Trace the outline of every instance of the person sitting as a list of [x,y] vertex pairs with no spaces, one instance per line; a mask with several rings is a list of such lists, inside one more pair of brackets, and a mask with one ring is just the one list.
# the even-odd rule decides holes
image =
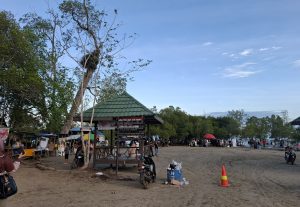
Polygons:
[[129,151],[128,149],[128,154],[129,158],[135,158],[137,153],[136,154],[137,146],[135,142],[136,141],[131,141]]
[[17,155],[23,154],[23,147],[19,139],[17,139],[13,145],[13,156],[19,156]]

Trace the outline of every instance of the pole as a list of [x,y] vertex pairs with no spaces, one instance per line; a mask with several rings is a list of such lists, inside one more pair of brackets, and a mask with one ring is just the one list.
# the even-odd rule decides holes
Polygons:
[[94,131],[95,129],[94,135],[93,150],[93,168],[97,167],[96,166],[96,145],[97,137],[98,125],[98,121],[95,121]]

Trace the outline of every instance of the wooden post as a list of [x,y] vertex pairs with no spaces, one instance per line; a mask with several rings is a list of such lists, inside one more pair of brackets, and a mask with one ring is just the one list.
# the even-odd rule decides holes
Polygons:
[[113,130],[110,130],[111,134],[110,133],[111,138],[110,143],[110,152],[112,155],[113,151],[113,145],[114,147],[113,142]]
[[148,123],[147,126],[147,137],[150,138],[150,128]]
[[119,155],[118,157],[119,153],[119,140],[117,140],[117,145],[116,158],[116,175],[118,175],[118,167],[119,161],[118,159]]
[[98,125],[98,121],[95,121],[94,131],[94,135],[93,150],[93,167],[95,170],[96,166],[96,143],[97,137]]
[[118,173],[118,167],[119,161],[118,163],[119,148],[119,116],[117,119],[117,130],[115,131],[117,131],[116,135],[117,135],[115,140],[117,143],[116,158],[116,176]]

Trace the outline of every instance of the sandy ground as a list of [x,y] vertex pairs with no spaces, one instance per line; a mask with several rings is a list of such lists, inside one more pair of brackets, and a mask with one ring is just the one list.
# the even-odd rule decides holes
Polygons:
[[[295,165],[287,165],[284,161],[282,151],[268,150],[255,150],[235,148],[170,147],[160,148],[160,155],[154,158],[157,166],[158,175],[157,182],[152,184],[146,191],[138,182],[138,176],[136,166],[120,170],[118,178],[114,176],[114,170],[100,170],[110,177],[104,180],[93,176],[96,171],[80,171],[76,170],[70,171],[68,165],[64,165],[63,157],[42,159],[43,163],[56,168],[56,170],[42,170],[35,168],[32,161],[26,161],[14,176],[20,192],[8,199],[8,207],[38,207],[45,206],[49,207],[94,206],[126,206],[130,207],[139,206],[173,206],[247,206],[276,207],[285,206],[294,207],[300,207],[300,152],[297,153],[298,157]],[[181,187],[162,184],[166,178],[166,168],[173,159],[182,163],[184,177],[189,181],[189,185]],[[226,188],[219,186],[222,162],[225,164],[230,187]]]

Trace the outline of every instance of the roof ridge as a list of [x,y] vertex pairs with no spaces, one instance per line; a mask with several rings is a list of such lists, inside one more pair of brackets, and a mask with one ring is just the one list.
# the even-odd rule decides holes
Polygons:
[[152,111],[145,106],[132,96],[126,91],[123,92],[125,93],[133,99],[136,103],[140,105],[146,110],[154,115],[155,115]]
[[84,116],[87,116],[92,113],[94,107],[94,117],[99,116],[97,117],[111,116],[115,117],[120,116],[154,116],[155,114],[149,109],[144,105],[132,96],[126,91],[125,91],[120,94],[118,94],[107,100],[102,102],[97,103],[95,106],[88,109],[83,112]]

